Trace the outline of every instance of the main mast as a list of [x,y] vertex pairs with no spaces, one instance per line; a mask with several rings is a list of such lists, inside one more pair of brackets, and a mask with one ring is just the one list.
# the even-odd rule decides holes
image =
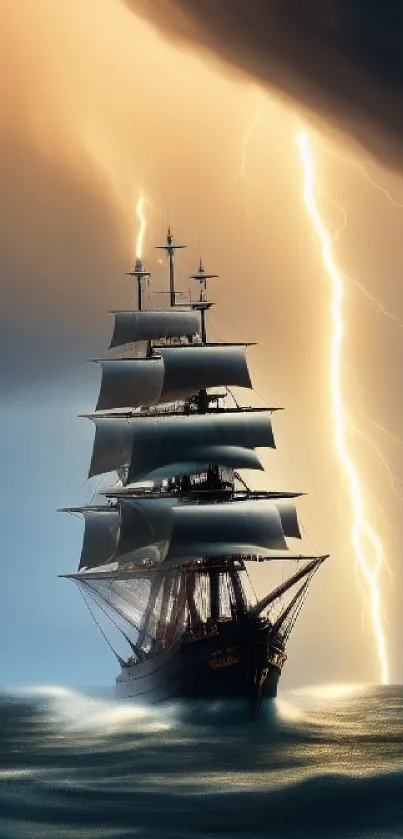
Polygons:
[[158,249],[165,250],[168,255],[169,261],[169,282],[170,306],[173,307],[176,305],[176,295],[175,282],[174,259],[175,250],[186,248],[188,245],[174,243],[170,227],[168,227],[166,242],[162,245],[156,246]]
[[[207,333],[206,318],[207,312],[213,304],[207,300],[207,280],[219,277],[215,274],[207,274],[200,257],[198,271],[190,277],[200,283],[199,302],[192,304],[195,310],[200,311],[201,321],[201,342],[204,347],[207,343]],[[222,563],[220,559],[212,562],[208,573],[210,588],[210,610],[211,620],[214,625],[219,621],[220,615],[220,567]],[[240,586],[237,572],[232,568],[229,573],[236,601],[236,609],[239,614],[244,608],[241,584]],[[223,488],[218,466],[209,463],[208,470],[215,493],[220,497]],[[209,401],[206,389],[200,389],[198,403],[199,412],[208,412]]]

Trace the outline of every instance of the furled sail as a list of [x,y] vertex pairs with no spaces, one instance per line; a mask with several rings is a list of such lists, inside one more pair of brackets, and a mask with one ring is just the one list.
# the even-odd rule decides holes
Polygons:
[[[156,477],[198,472],[210,463],[238,468],[262,469],[254,447],[275,447],[270,416],[267,412],[245,410],[240,412],[223,411],[219,413],[166,416],[135,416],[131,418],[111,417],[92,417],[96,427],[93,453],[88,477],[117,469],[130,464],[128,479],[130,483],[142,479],[151,480]],[[190,469],[176,471],[176,464],[189,465]]]
[[112,348],[137,341],[155,340],[176,337],[186,337],[190,338],[200,332],[200,315],[192,309],[173,308],[167,310],[117,311],[113,312],[115,319],[115,324],[110,346]]
[[244,555],[256,555],[265,556],[269,551],[287,549],[280,516],[275,506],[269,502],[246,502],[245,501],[188,506],[177,506],[172,510],[173,530],[167,560],[185,557],[214,557]]

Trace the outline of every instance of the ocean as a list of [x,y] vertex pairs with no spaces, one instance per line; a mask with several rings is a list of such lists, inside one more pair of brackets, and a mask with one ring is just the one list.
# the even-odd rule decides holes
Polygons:
[[51,686],[1,691],[0,839],[178,839],[211,839],[218,837],[289,839],[337,838],[394,839],[403,838],[403,687],[325,686],[282,692],[280,698],[264,705],[258,721],[250,721],[242,706],[216,703],[175,704],[151,708],[117,703],[103,691],[93,692]]

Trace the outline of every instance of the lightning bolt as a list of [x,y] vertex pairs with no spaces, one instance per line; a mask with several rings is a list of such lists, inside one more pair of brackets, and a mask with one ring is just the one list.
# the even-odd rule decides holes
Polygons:
[[374,188],[385,196],[389,202],[393,206],[397,208],[403,209],[403,203],[397,201],[387,189],[372,178],[366,166],[358,163],[354,164],[350,161],[348,161],[351,165],[355,165],[364,177],[370,184]]
[[391,205],[397,208],[403,209],[403,204],[393,197],[387,188],[377,182],[370,173],[368,167],[370,164],[366,163],[362,163],[340,155],[336,152],[334,148],[323,142],[326,149],[327,153],[344,164],[347,164],[358,170],[363,177],[369,182],[371,186],[385,196]]
[[[380,310],[381,314],[385,317],[396,322],[399,327],[403,330],[403,321],[394,313],[389,311],[379,299],[374,295],[361,283],[355,278],[344,272],[341,275],[352,284],[354,284],[367,299]],[[343,218],[342,225],[336,231],[333,238],[335,243],[337,243],[341,234],[347,229],[348,219],[348,214],[344,207],[340,206],[335,200],[325,193],[321,193],[329,203],[339,211]],[[388,192],[374,182],[373,185],[379,190],[386,193],[391,201],[393,200]],[[399,205],[394,202],[394,206],[403,206]]]
[[388,666],[386,640],[383,622],[379,578],[385,559],[381,542],[375,530],[370,524],[366,515],[361,484],[357,468],[348,447],[347,436],[348,423],[343,399],[341,370],[342,362],[342,346],[344,329],[342,311],[342,304],[344,293],[343,276],[335,264],[332,251],[331,239],[322,220],[316,201],[316,178],[310,141],[306,132],[300,132],[297,137],[304,178],[303,195],[308,214],[319,241],[323,263],[330,282],[332,291],[331,306],[332,333],[330,357],[330,383],[334,422],[334,433],[336,449],[347,480],[353,512],[352,540],[358,568],[368,590],[372,623],[374,633],[382,683],[388,684]]
[[389,430],[369,416],[368,415],[368,420],[377,428],[388,436],[392,440],[400,446],[403,446],[403,440],[395,435]]
[[343,275],[345,279],[354,284],[369,301],[375,305],[385,317],[396,322],[399,327],[403,330],[403,322],[397,315],[392,312],[388,311],[380,300],[372,294],[355,278],[349,275],[344,273]]
[[[388,476],[392,490],[396,495],[400,501],[403,501],[403,496],[396,485],[402,483],[401,479],[394,475],[390,468],[388,463],[380,448],[374,440],[365,432],[357,427],[353,427],[353,431],[361,436],[368,446],[374,450],[384,469]],[[387,567],[386,559],[385,561],[385,566]]]
[[[389,570],[379,537],[368,521],[365,513],[362,487],[357,468],[347,446],[347,428],[360,433],[376,452],[389,476],[393,491],[401,498],[396,485],[399,481],[392,473],[381,451],[371,438],[352,425],[345,412],[341,383],[341,355],[343,331],[342,304],[344,290],[343,280],[353,283],[360,291],[385,317],[395,321],[403,330],[403,323],[398,316],[386,309],[382,302],[355,278],[343,273],[336,266],[332,251],[331,240],[320,215],[316,200],[315,176],[313,160],[309,139],[305,132],[300,132],[298,139],[304,174],[304,196],[306,207],[315,231],[318,236],[325,268],[332,285],[332,317],[333,329],[331,349],[331,378],[332,400],[335,424],[335,441],[339,457],[348,481],[353,511],[352,541],[356,558],[356,567],[369,592],[370,611],[380,666],[381,682],[388,683],[388,663],[379,584],[379,576],[383,566]],[[384,195],[393,206],[403,208],[403,204],[396,201],[386,188],[376,182],[371,176],[366,165],[342,157],[330,148],[329,153],[340,160],[357,168],[373,187]],[[258,110],[243,139],[239,179],[244,179],[251,193],[252,183],[246,167],[248,145],[260,119],[260,111]],[[336,244],[340,235],[346,229],[348,222],[348,213],[329,196],[324,196],[341,214],[343,219],[341,227],[334,233],[333,240]],[[398,443],[402,442],[382,426],[378,427]],[[369,548],[370,560],[365,555]]]
[[136,214],[139,221],[139,226],[137,235],[136,239],[135,254],[137,259],[141,261],[143,254],[144,239],[147,223],[144,214],[144,206],[146,202],[143,194],[140,194],[136,206]]

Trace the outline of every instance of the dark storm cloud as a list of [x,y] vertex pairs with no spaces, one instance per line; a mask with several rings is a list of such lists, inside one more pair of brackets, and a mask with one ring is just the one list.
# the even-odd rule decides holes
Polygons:
[[173,36],[208,49],[257,81],[279,91],[351,136],[389,164],[400,166],[402,162],[403,138],[403,6],[395,0],[277,0],[159,0],[155,3],[148,0],[125,0],[133,10],[145,16]]

